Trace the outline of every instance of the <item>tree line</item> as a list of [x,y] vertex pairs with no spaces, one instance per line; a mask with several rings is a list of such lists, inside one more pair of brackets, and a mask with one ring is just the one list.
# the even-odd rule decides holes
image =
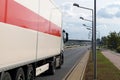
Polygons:
[[106,48],[112,49],[113,50],[117,50],[115,51],[120,52],[120,32],[118,33],[114,32],[110,32],[108,36],[105,36],[101,38],[101,45]]

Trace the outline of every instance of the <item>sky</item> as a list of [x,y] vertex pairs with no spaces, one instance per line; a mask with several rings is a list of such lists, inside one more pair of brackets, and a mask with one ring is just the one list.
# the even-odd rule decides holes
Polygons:
[[[92,20],[92,14],[90,10],[88,10],[80,8],[73,6],[73,3],[77,3],[78,4],[82,7],[85,7],[93,9],[94,5],[92,4],[94,4],[94,0],[54,0],[57,5],[61,10],[63,15],[63,27],[69,34],[69,38],[72,39],[89,40],[91,39],[91,31],[86,29],[86,27],[82,25],[85,24],[90,27],[92,27],[92,26],[91,22],[80,20],[79,17],[84,17],[85,19]],[[97,35],[96,33],[97,38],[102,38],[100,37],[108,35],[111,32],[120,32],[120,0],[96,0],[97,4],[96,6],[97,12],[96,11],[97,15],[97,27],[96,25],[97,31]]]

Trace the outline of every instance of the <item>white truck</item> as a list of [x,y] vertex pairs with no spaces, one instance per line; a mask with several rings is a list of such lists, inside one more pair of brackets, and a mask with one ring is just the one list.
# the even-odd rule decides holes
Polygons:
[[33,80],[35,77],[44,72],[51,73],[49,74],[54,74],[55,72],[55,68],[60,68],[63,63],[63,45],[68,39],[68,34],[64,31],[62,29],[62,15],[60,10],[55,6],[54,1],[55,0],[0,0],[0,80]]

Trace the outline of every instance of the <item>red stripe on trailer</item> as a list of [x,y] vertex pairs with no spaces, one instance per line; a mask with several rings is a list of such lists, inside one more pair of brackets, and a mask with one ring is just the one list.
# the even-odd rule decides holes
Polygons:
[[[53,23],[49,21],[37,14],[25,7],[17,3],[13,0],[10,0],[6,1],[8,0],[0,0],[1,1],[2,1],[2,3],[6,4],[6,5],[2,5],[2,6],[0,4],[0,8],[1,7],[4,7],[3,9],[1,8],[0,9],[0,14],[2,11],[6,13],[3,13],[7,15],[3,15],[3,14],[1,15],[5,17],[5,18],[0,20],[2,22],[14,25],[16,25],[23,28],[30,29],[38,31],[52,35],[59,36],[61,36],[61,28],[56,25]],[[5,3],[4,1],[5,1],[7,2]],[[5,6],[7,7],[5,9]],[[5,12],[4,9],[6,10]]]
[[5,4],[5,12],[4,21],[5,23],[7,19],[7,15],[8,5],[8,0],[4,0],[6,1]]
[[0,0],[0,22],[4,22],[5,18],[5,6],[6,0]]

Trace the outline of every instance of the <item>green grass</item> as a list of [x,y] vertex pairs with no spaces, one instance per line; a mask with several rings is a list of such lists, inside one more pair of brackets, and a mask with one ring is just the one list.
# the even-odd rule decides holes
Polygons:
[[[104,58],[104,54],[103,56],[100,51],[97,51],[97,80],[120,80],[120,70],[118,70],[105,56]],[[91,54],[87,65],[87,67],[85,73],[84,80],[93,80],[93,64]]]

